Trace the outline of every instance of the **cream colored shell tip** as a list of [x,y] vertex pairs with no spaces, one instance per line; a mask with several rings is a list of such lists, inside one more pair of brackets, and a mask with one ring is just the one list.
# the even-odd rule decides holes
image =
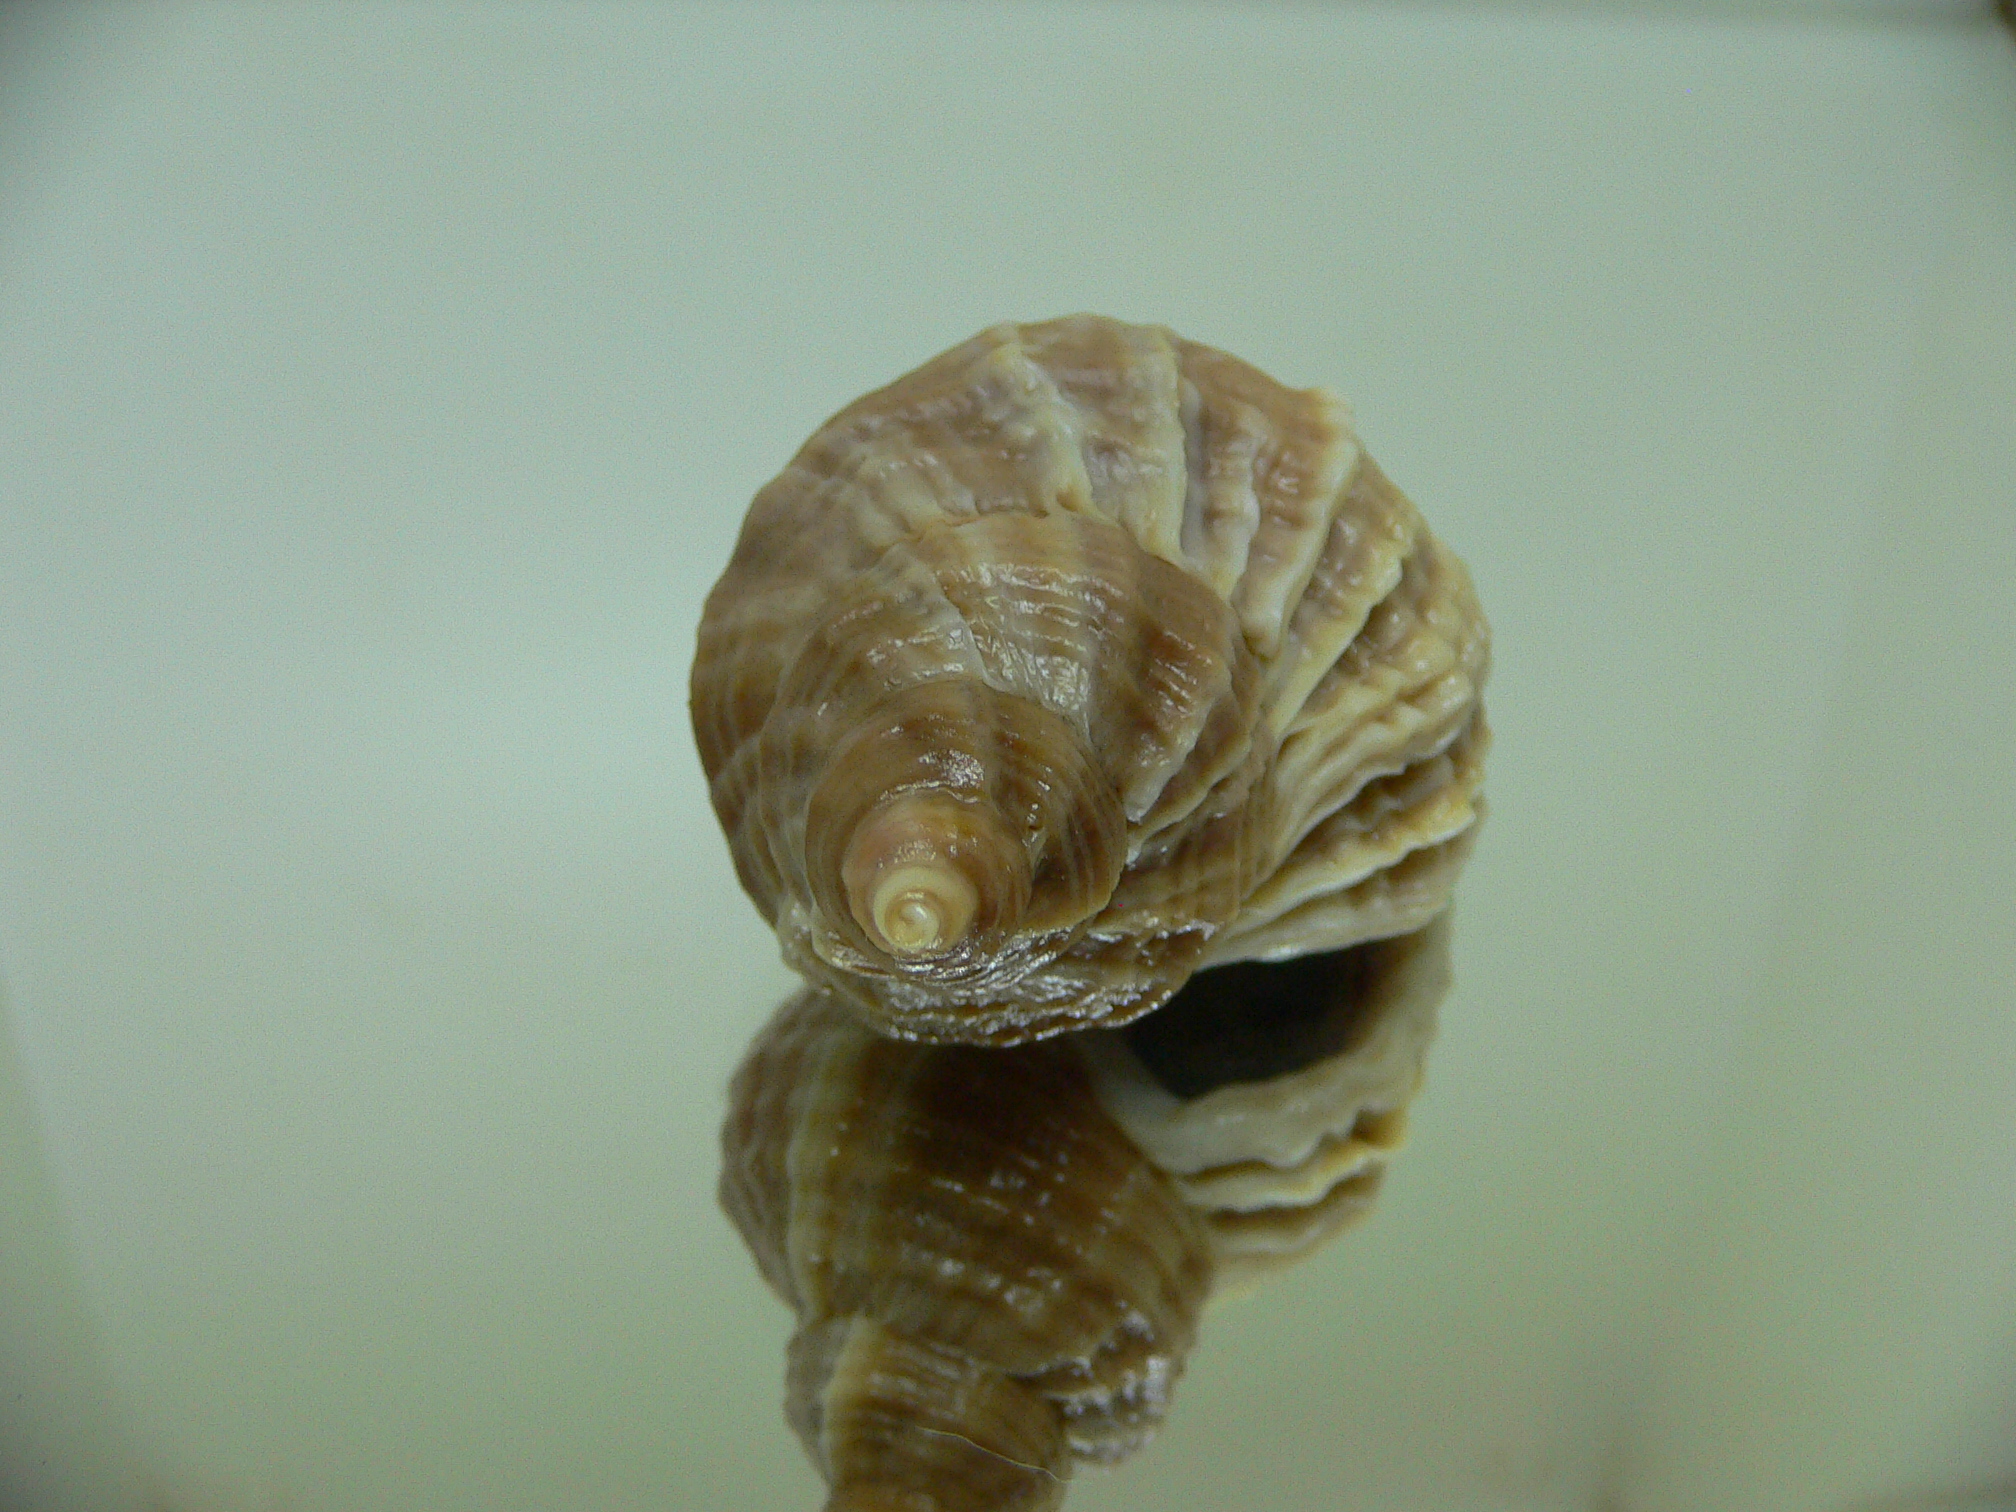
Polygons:
[[1327,951],[1416,929],[1442,909],[1480,810],[1488,633],[1465,570],[1358,444],[1345,403],[1327,391],[1287,389],[1243,362],[1160,329],[1085,316],[988,330],[839,412],[757,496],[701,623],[691,689],[696,740],[742,884],[777,930],[785,960],[892,1036],[1003,1044],[1139,1017],[1168,999],[1199,966]]

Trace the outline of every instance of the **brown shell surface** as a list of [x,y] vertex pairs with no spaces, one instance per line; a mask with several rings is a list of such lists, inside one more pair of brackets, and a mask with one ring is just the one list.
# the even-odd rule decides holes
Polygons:
[[798,1316],[787,1376],[787,1415],[831,1488],[830,1508],[979,1512],[1056,1507],[1074,1460],[1118,1460],[1144,1440],[1163,1417],[1210,1283],[1209,1242],[1173,1178],[1149,1164],[1094,1099],[1087,1070],[1069,1050],[1049,1043],[999,1051],[877,1038],[829,994],[809,989],[786,1003],[755,1043],[730,1088],[721,1200],[768,1281]]
[[1488,633],[1465,570],[1358,444],[1344,403],[1324,390],[1291,390],[1237,359],[1154,328],[1086,316],[988,330],[836,414],[756,498],[701,624],[691,690],[695,735],[742,883],[777,931],[786,961],[890,1035],[998,1045],[1137,1018],[1167,1000],[1200,965],[1326,951],[1418,928],[1443,908],[1480,807]]

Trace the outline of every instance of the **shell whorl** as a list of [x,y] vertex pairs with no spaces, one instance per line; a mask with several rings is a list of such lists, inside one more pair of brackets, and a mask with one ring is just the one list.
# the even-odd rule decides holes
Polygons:
[[1093,1098],[1090,1073],[1066,1047],[1048,1044],[998,1050],[901,1042],[876,1037],[827,993],[809,989],[782,1006],[731,1084],[720,1198],[768,1281],[798,1315],[787,1377],[787,1415],[832,1489],[829,1511],[927,1507],[939,1512],[1055,1508],[1073,1461],[1123,1458],[1159,1424],[1189,1349],[1210,1278],[1209,1243],[1173,1179],[1152,1167]]
[[1464,570],[1357,444],[1344,403],[1321,390],[1292,391],[1236,359],[1154,328],[1079,317],[988,330],[839,412],[758,495],[700,628],[691,695],[696,738],[743,885],[778,931],[786,961],[892,1036],[1002,1044],[1133,1019],[1163,1003],[1202,964],[1330,949],[1417,927],[1442,906],[1478,809],[1488,635]]

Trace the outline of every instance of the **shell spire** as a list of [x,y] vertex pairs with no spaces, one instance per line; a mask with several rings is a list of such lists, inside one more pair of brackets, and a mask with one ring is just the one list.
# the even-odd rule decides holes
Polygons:
[[742,884],[777,931],[786,961],[887,1035],[999,1045],[1138,1018],[1167,1000],[1202,965],[1331,950],[1417,928],[1442,908],[1479,813],[1488,633],[1466,574],[1357,442],[1347,407],[1328,391],[1287,389],[1248,364],[1160,329],[1083,316],[986,331],[835,414],[757,496],[701,622],[691,690],[695,736]]

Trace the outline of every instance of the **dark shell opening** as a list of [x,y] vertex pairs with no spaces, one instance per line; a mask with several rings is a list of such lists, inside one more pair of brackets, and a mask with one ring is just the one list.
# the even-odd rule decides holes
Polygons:
[[1276,962],[1237,962],[1199,972],[1161,1008],[1121,1030],[1140,1063],[1173,1095],[1188,1100],[1230,1083],[1267,1081],[1357,1048],[1387,998],[1381,984],[1418,943],[1412,935]]

